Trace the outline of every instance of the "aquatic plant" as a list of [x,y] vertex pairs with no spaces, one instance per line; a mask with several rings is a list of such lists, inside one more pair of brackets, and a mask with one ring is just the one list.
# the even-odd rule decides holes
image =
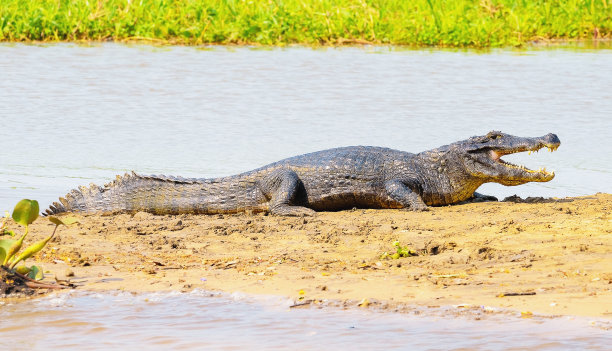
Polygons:
[[195,45],[212,43],[219,44],[248,44],[281,45],[296,43],[310,45],[334,45],[367,43],[382,44],[456,46],[482,47],[520,45],[532,40],[561,39],[610,38],[612,34],[612,6],[609,0],[454,0],[446,1],[412,0],[207,0],[1,0],[0,5],[0,41],[16,41],[145,40],[162,43]]
[[399,241],[395,241],[391,244],[395,247],[396,252],[392,254],[387,253],[389,252],[384,252],[381,256],[380,258],[383,259],[391,258],[392,259],[398,259],[402,257],[406,257],[417,256],[417,252],[413,250],[406,246],[407,247],[402,247]]
[[[34,243],[20,252],[25,238],[29,232],[29,225],[33,223],[39,216],[39,203],[35,200],[23,199],[17,203],[13,211],[12,218],[16,223],[24,227],[24,232],[19,239],[0,239],[0,261],[3,268],[11,272],[15,272],[39,280],[43,278],[42,268],[34,265],[30,267],[24,265],[16,267],[18,263],[24,261],[43,249],[46,245],[54,236],[59,225],[69,225],[77,222],[77,220],[70,217],[62,219],[53,216],[47,217],[55,226],[51,235],[44,239]],[[15,236],[14,232],[7,229],[8,212],[0,228],[0,234]]]

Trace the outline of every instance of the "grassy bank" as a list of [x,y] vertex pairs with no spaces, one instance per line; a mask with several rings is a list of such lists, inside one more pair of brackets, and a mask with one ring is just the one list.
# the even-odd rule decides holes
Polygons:
[[297,43],[309,45],[355,43],[489,47],[519,45],[532,40],[545,39],[589,39],[595,37],[612,38],[612,1],[606,0],[395,0],[112,0],[1,0],[0,5],[0,41],[152,40],[182,44],[249,44],[280,45]]

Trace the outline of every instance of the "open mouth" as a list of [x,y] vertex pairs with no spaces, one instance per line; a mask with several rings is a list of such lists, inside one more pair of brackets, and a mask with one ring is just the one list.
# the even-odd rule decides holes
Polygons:
[[509,150],[490,150],[489,155],[492,160],[509,168],[519,169],[527,173],[533,174],[537,174],[548,177],[554,177],[555,174],[554,171],[547,171],[546,168],[541,168],[537,170],[532,170],[522,165],[516,165],[512,163],[502,160],[501,157],[505,155],[517,153],[527,151],[529,155],[533,152],[537,152],[543,148],[547,148],[551,152],[556,151],[561,144],[551,144],[541,143],[531,147],[520,147],[515,149]]

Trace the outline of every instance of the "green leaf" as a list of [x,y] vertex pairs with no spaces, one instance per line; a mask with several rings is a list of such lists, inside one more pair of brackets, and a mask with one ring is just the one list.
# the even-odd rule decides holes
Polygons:
[[29,273],[30,273],[31,270],[32,269],[24,265],[19,266],[15,267],[15,271],[20,274],[25,275]]
[[39,241],[29,246],[25,249],[23,251],[15,260],[11,262],[10,268],[13,268],[20,261],[28,259],[39,251],[42,250],[47,243],[52,237],[53,236],[50,236],[45,239]]
[[67,218],[63,218],[62,221],[64,224],[64,225],[68,226],[76,223],[80,223],[78,219],[74,217],[65,217]]
[[58,226],[64,224],[59,218],[52,216],[50,216],[48,217],[49,221],[50,221]]
[[4,239],[0,240],[0,263],[4,262],[6,255],[6,254],[11,246],[16,242],[16,240],[10,239]]
[[58,218],[54,216],[49,216],[48,219],[53,223],[59,226],[59,225],[63,225],[68,226],[72,224],[80,222],[77,219],[73,217],[68,217],[61,219]]
[[14,231],[10,230],[8,230],[4,229],[2,233],[0,233],[0,234],[4,235],[7,234],[11,236],[15,236],[15,235]]
[[[23,241],[27,234],[27,229],[26,227],[26,232],[7,249],[3,263],[3,265],[7,265],[8,261],[12,259],[14,255],[18,253],[22,246]],[[17,262],[16,262],[10,267],[12,268]]]
[[39,209],[39,203],[35,200],[23,199],[16,205],[13,211],[12,217],[15,221],[23,226],[26,226],[32,223],[38,217]]
[[26,275],[32,279],[38,280],[42,280],[44,277],[43,270],[39,267],[34,265],[30,267],[30,270],[28,274]]

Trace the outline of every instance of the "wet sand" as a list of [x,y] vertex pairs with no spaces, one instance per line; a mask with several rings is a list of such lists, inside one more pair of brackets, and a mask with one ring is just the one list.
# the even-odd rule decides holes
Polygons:
[[[70,227],[61,227],[53,242],[35,258],[46,270],[46,280],[69,279],[82,289],[93,290],[160,291],[201,289],[279,295],[295,299],[296,304],[331,300],[353,305],[413,306],[487,306],[532,314],[612,317],[612,194],[563,199],[550,203],[476,203],[435,208],[421,213],[398,210],[358,210],[318,213],[315,217],[285,218],[258,214],[157,216],[145,213],[110,215],[77,215],[81,223]],[[49,234],[54,226],[45,219],[38,219],[31,228],[30,242]],[[418,255],[396,259],[380,257],[385,252],[393,253],[395,240],[414,250]]]

